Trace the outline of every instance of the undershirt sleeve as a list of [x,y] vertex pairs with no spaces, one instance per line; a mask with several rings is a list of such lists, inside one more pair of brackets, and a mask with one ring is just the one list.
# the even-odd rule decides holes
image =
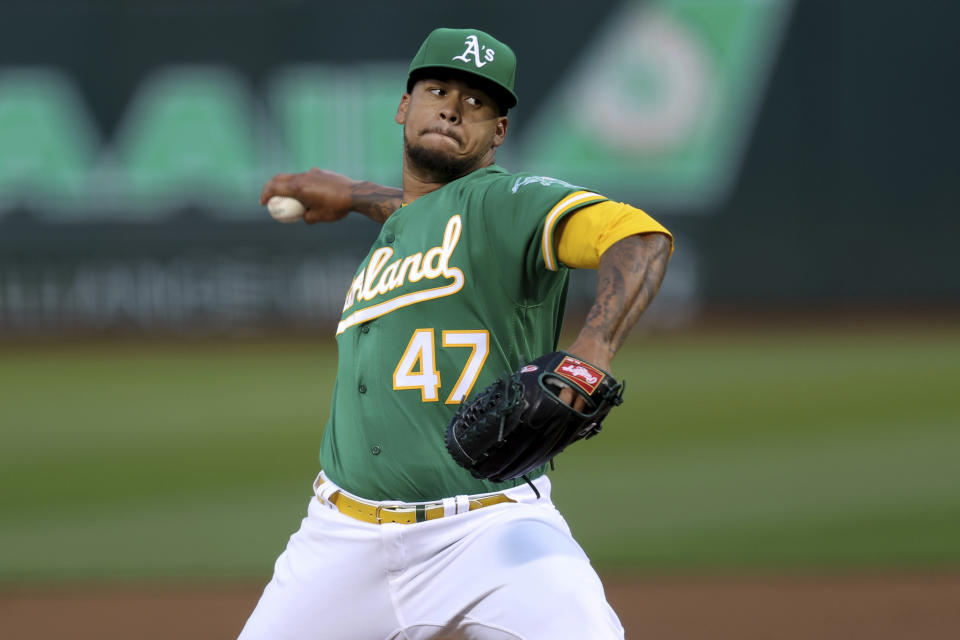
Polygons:
[[610,201],[605,201],[586,206],[570,214],[563,227],[557,245],[557,256],[560,262],[569,268],[586,268],[597,269],[600,257],[607,249],[618,241],[631,235],[649,233],[662,233],[671,240],[671,256],[674,246],[672,234],[658,222],[641,210],[626,204]]

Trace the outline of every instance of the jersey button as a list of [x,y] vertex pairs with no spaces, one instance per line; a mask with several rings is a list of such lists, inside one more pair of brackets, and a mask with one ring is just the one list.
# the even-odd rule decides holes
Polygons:
[[361,333],[367,334],[370,330],[369,325],[365,324],[362,324],[360,328]]
[[361,383],[358,388],[359,392],[362,394],[366,393],[367,389],[366,385],[362,383]]
[[392,233],[388,233],[385,237],[384,239],[386,243],[392,243],[394,242],[396,238],[394,234]]
[[373,445],[370,450],[371,454],[376,456],[380,454],[382,450],[380,446],[378,445]]

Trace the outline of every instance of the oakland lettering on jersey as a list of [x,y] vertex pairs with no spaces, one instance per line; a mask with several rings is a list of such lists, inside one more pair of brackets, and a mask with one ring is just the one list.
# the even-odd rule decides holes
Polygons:
[[462,229],[462,221],[460,215],[454,215],[447,222],[441,244],[428,249],[390,262],[395,250],[389,247],[381,247],[373,252],[366,267],[360,271],[352,283],[344,304],[344,312],[359,303],[376,299],[408,283],[417,283],[423,280],[432,281],[442,278],[452,280],[447,284],[406,293],[358,310],[343,319],[338,325],[337,334],[354,325],[384,315],[404,306],[451,295],[463,288],[464,276],[460,269],[450,266],[450,259],[459,242]]

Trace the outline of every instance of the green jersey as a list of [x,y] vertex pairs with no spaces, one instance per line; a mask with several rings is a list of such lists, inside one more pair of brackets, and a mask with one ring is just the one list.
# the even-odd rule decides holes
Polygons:
[[[329,478],[349,492],[373,500],[429,501],[459,495],[497,491],[524,482],[520,479],[499,484],[474,478],[451,458],[444,445],[445,428],[461,402],[490,384],[496,377],[557,348],[568,282],[568,269],[557,262],[553,234],[559,220],[568,213],[607,198],[554,179],[526,174],[510,174],[495,164],[464,176],[396,211],[387,219],[349,289],[337,333],[339,360],[330,416],[321,446],[320,461]],[[527,477],[542,475],[543,468]]]

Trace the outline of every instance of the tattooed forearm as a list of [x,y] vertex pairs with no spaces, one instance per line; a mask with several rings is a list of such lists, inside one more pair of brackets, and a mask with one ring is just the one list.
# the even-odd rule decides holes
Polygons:
[[351,188],[351,206],[352,210],[359,212],[377,222],[383,222],[395,211],[400,208],[402,200],[402,190],[369,182],[359,182]]
[[579,338],[593,341],[607,351],[607,357],[611,359],[623,343],[630,330],[645,310],[659,289],[665,273],[670,253],[670,241],[668,237],[659,233],[631,236],[617,242],[602,255],[599,266],[597,296]]

